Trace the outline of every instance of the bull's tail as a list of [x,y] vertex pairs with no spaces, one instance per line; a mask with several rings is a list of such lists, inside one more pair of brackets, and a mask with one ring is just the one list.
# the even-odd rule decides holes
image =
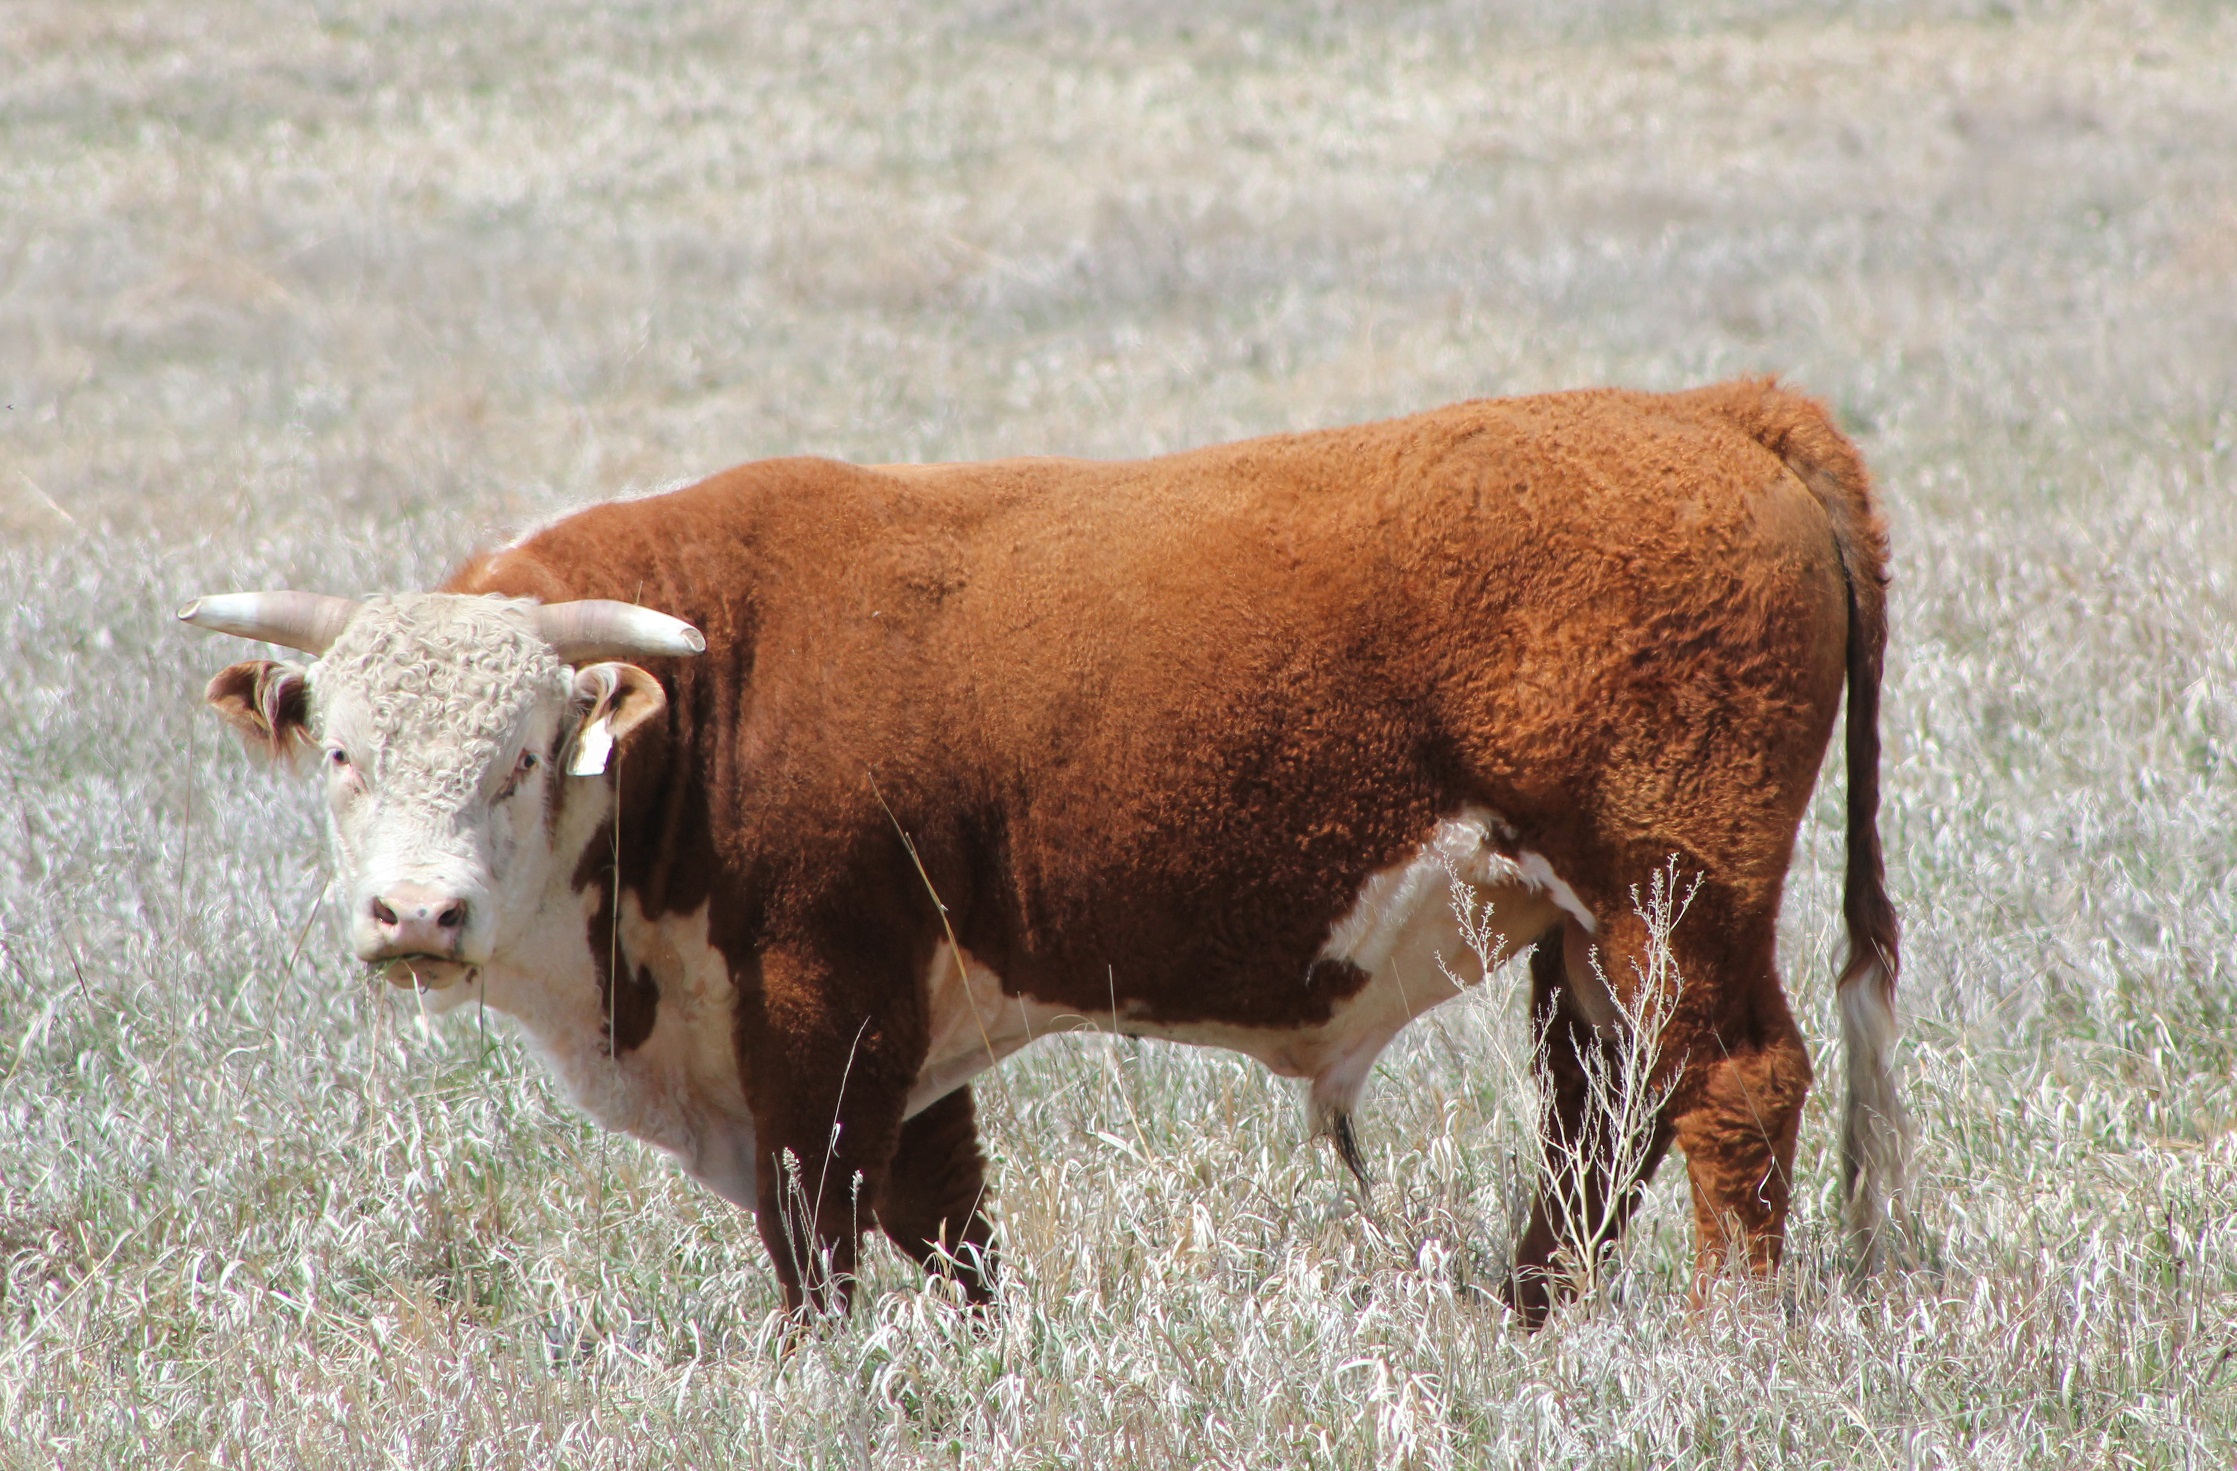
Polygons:
[[1720,385],[1685,395],[1739,427],[1780,457],[1825,508],[1847,589],[1846,667],[1847,857],[1843,905],[1850,950],[1837,982],[1847,1086],[1842,1133],[1842,1168],[1853,1265],[1860,1274],[1877,1268],[1895,1245],[1889,1214],[1901,1208],[1912,1129],[1890,1065],[1899,1029],[1893,1002],[1898,965],[1898,921],[1886,891],[1883,855],[1877,828],[1880,747],[1878,719],[1886,633],[1887,538],[1861,458],[1818,403],[1764,379]]

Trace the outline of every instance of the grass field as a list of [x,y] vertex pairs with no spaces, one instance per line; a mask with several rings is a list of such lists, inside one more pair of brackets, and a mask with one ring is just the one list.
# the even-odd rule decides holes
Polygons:
[[[2231,1466],[2237,1444],[2237,13],[2200,5],[1619,0],[1426,4],[516,5],[10,0],[0,29],[0,1466]],[[311,789],[254,771],[197,702],[228,648],[169,621],[191,594],[290,583],[344,593],[431,581],[464,550],[556,509],[780,452],[910,460],[1045,451],[1114,456],[1397,412],[1466,396],[1610,381],[1658,388],[1771,369],[1830,399],[1879,473],[1897,539],[1884,826],[1909,949],[1902,989],[1926,1265],[1854,1295],[1841,1282],[1832,1137],[1840,779],[1830,771],[1787,903],[1784,958],[1821,1070],[1803,1141],[1794,1247],[1775,1290],[1689,1312],[1682,1171],[1665,1172],[1607,1292],[1530,1339],[1482,1302],[1527,1185],[1527,1100],[1503,1065],[1521,1025],[1502,982],[1415,1030],[1380,1067],[1360,1123],[1379,1188],[1365,1211],[1286,1086],[1236,1057],[1090,1039],[1042,1044],[983,1085],[1009,1277],[999,1325],[979,1335],[884,1248],[855,1318],[788,1351],[751,1221],[568,1110],[494,1018],[432,1028],[343,962]]]

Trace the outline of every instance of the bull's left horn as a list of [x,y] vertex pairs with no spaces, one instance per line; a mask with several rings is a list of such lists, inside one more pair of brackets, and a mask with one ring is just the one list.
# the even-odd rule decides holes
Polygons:
[[649,656],[691,656],[705,651],[704,636],[688,623],[645,607],[612,600],[580,600],[541,606],[535,611],[539,630],[563,663],[575,665],[609,659]]
[[210,630],[284,645],[316,656],[324,653],[360,608],[352,599],[297,591],[263,591],[209,596],[190,601],[177,611],[178,619]]

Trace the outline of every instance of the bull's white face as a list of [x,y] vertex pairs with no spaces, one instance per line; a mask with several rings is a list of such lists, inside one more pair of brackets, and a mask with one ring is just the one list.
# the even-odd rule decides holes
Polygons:
[[664,704],[658,683],[633,665],[605,663],[570,670],[537,631],[532,604],[488,597],[412,593],[366,599],[319,660],[307,667],[259,661],[232,667],[211,684],[211,701],[248,736],[275,752],[304,752],[318,765],[327,801],[337,896],[346,905],[351,948],[397,983],[442,990],[516,947],[534,931],[544,910],[569,893],[575,863],[610,801],[604,772],[611,741]]
[[551,788],[560,741],[569,731],[572,679],[518,608],[492,599],[423,597],[369,602],[308,674],[312,737],[324,778],[338,888],[348,903],[350,941],[359,958],[420,974],[423,983],[441,985],[462,969],[481,965],[533,915],[552,878]]

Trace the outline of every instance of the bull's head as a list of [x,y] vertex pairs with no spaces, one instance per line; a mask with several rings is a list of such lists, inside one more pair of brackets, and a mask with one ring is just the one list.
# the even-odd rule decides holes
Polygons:
[[622,657],[695,655],[705,647],[699,632],[670,616],[628,604],[592,600],[544,606],[526,600],[434,593],[350,600],[294,591],[204,597],[181,608],[179,618],[204,628],[285,645],[315,656],[309,665],[255,659],[230,666],[209,682],[207,700],[253,749],[287,764],[312,751],[324,779],[339,891],[347,901],[352,948],[396,983],[443,989],[529,938],[542,897],[575,861],[556,829],[567,803],[563,783],[603,777],[614,743],[666,705],[660,682]]

